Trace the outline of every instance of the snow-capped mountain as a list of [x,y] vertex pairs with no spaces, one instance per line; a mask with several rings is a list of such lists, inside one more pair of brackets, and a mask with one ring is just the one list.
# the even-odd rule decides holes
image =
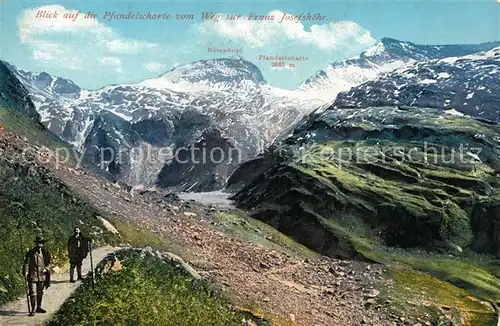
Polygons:
[[468,55],[421,62],[380,75],[378,78],[355,87],[346,92],[340,93],[332,106],[336,107],[362,107],[392,105],[439,108],[457,113],[490,120],[500,122],[500,46],[491,50]]
[[[350,227],[355,220],[363,235],[369,235],[388,246],[403,248],[415,247],[457,253],[466,248],[499,255],[499,237],[491,232],[493,221],[498,222],[498,217],[489,207],[498,208],[498,198],[500,162],[500,124],[488,120],[500,121],[500,47],[483,52],[418,62],[383,75],[338,95],[335,104],[322,107],[308,115],[289,132],[280,135],[266,153],[243,164],[235,170],[228,181],[227,189],[237,193],[231,198],[239,208],[252,210],[254,217],[272,225],[303,244],[330,256],[351,255],[350,250],[345,253],[340,249],[345,233],[337,233],[338,225]],[[332,229],[328,219],[337,227]],[[478,201],[470,198],[486,198]]]
[[352,87],[376,78],[379,74],[409,65],[416,62],[434,59],[439,59],[454,56],[460,56],[488,50],[500,45],[500,42],[493,42],[480,44],[466,45],[419,45],[409,42],[401,41],[389,38],[382,38],[377,44],[353,58],[332,63],[324,69],[319,71],[313,76],[309,78],[300,85],[299,89],[314,92],[317,98],[333,101],[339,92],[346,91]]
[[[255,65],[238,56],[232,58],[203,60],[178,67],[158,77],[133,84],[111,85],[95,90],[82,89],[69,80],[40,73],[22,71],[12,66],[8,66],[28,90],[43,123],[47,128],[85,154],[86,159],[113,173],[120,180],[132,185],[155,183],[162,186],[194,191],[213,190],[223,187],[226,179],[239,162],[253,157],[280,134],[288,130],[306,115],[316,109],[329,107],[338,93],[377,77],[382,73],[402,67],[416,67],[415,75],[424,75],[426,60],[461,56],[482,50],[490,50],[496,44],[427,46],[385,38],[372,48],[351,59],[334,63],[306,81],[296,91],[285,90],[269,85]],[[467,78],[487,78],[473,75],[471,67],[460,67],[461,59],[450,63],[447,71],[437,71],[441,81],[445,73],[458,75],[450,77],[450,88],[472,87],[465,97],[471,96],[470,106],[480,99],[481,89],[473,89],[473,84],[467,84]],[[191,162],[200,159],[201,152],[209,153],[215,148],[222,150],[226,159],[216,164]],[[185,162],[188,150],[198,152],[190,156],[189,163],[179,163],[172,156]],[[487,69],[489,62],[478,70]],[[424,84],[426,92],[431,84]],[[461,69],[472,72],[461,74]],[[236,159],[233,150],[239,151]],[[429,75],[423,81],[434,78]],[[425,60],[423,65],[414,64]],[[450,98],[450,105],[456,104]],[[410,84],[417,80],[407,80]]]
[[[210,190],[222,187],[227,177],[226,172],[216,172],[210,169],[202,173],[209,175],[210,185],[201,183],[195,174],[192,180],[183,181],[182,185],[156,180],[159,173],[177,149],[199,146],[205,142],[216,144],[224,143],[226,149],[235,148],[239,150],[241,160],[252,157],[282,131],[324,102],[312,99],[307,92],[283,90],[267,84],[258,68],[240,57],[224,59],[204,60],[178,67],[158,77],[138,83],[107,86],[97,90],[82,89],[69,80],[51,76],[45,73],[33,73],[20,70],[13,66],[9,67],[27,88],[45,126],[50,130],[84,153],[89,160],[101,165],[104,157],[105,164],[100,166],[115,174],[119,179],[132,185],[158,183],[166,187],[173,186],[193,190]],[[181,170],[192,171],[191,164],[184,164]],[[162,172],[164,179],[171,179]],[[216,142],[212,137],[221,137]]]
[[149,87],[160,88],[170,87],[174,84],[180,84],[180,86],[187,86],[195,84],[199,88],[205,86],[206,89],[233,90],[246,91],[244,86],[259,85],[264,85],[266,82],[261,72],[256,66],[239,56],[235,56],[229,59],[203,60],[177,67],[157,78],[147,80],[139,84]]

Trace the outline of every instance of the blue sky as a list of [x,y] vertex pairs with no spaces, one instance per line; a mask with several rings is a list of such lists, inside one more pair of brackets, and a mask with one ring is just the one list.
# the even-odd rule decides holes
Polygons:
[[[208,47],[242,49],[241,56],[259,67],[267,81],[276,86],[292,89],[317,71],[334,61],[350,57],[369,47],[382,37],[390,37],[422,44],[464,44],[500,40],[500,4],[495,0],[471,1],[318,1],[111,1],[64,1],[56,2],[42,1],[5,0],[0,4],[1,18],[0,58],[26,70],[41,71],[71,79],[81,87],[93,89],[109,84],[132,83],[157,76],[177,66],[202,59],[228,57],[234,54],[208,53]],[[135,12],[169,13],[170,20],[103,20],[107,11],[120,13]],[[296,62],[293,69],[275,69],[270,62],[257,59],[260,54],[307,56],[309,61]],[[327,18],[322,21],[278,22],[283,14],[319,13]],[[201,21],[202,12],[242,15],[242,21]],[[251,12],[260,15],[274,14],[277,21],[259,22],[245,19]],[[39,10],[57,11],[60,16],[56,19],[34,17]],[[194,14],[195,20],[175,20],[175,14]],[[75,20],[62,18],[62,14],[80,12]],[[94,19],[84,19],[83,15],[90,11],[98,15]]]

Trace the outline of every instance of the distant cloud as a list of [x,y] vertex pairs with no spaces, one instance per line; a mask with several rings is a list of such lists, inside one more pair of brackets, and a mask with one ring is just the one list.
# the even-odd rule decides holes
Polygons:
[[166,65],[158,62],[148,62],[143,65],[145,69],[151,72],[162,72],[166,69]]
[[51,61],[56,59],[53,54],[47,52],[36,50],[35,50],[32,55],[33,59],[39,61]]
[[31,44],[32,52],[31,57],[36,61],[44,63],[51,63],[56,62],[60,65],[65,67],[65,69],[74,70],[83,70],[84,66],[82,58],[76,55],[68,55],[67,50],[64,45],[58,42],[51,41],[37,40],[33,40]]
[[[144,33],[137,33],[135,38],[125,36],[121,29],[109,26],[106,21],[84,17],[76,10],[60,5],[44,5],[33,8],[28,8],[22,11],[17,18],[17,32],[21,46],[26,50],[38,69],[63,76],[74,76],[91,85],[102,87],[101,83],[112,83],[149,78],[152,73],[162,73],[168,69],[203,59],[225,57],[225,55],[206,52],[208,47],[243,49],[242,57],[258,66],[267,80],[272,83],[291,85],[291,79],[297,84],[314,72],[325,67],[333,61],[346,58],[357,54],[376,43],[369,31],[354,22],[348,21],[333,22],[322,21],[304,26],[303,22],[254,21],[250,20],[232,21],[228,20],[191,22],[184,29],[174,24],[175,32],[170,32],[165,38],[161,37],[155,38],[158,27],[156,22],[144,23]],[[271,66],[271,62],[258,59],[260,54],[307,56],[308,62],[298,62],[293,70],[290,65],[284,68]],[[42,11],[59,13],[59,18],[36,18],[37,14]],[[269,12],[280,19],[284,12],[279,10]],[[69,18],[62,18],[63,13],[74,15]]]
[[135,53],[139,52],[144,49],[149,49],[157,47],[157,44],[143,41],[115,39],[114,39],[112,40],[105,40],[104,42],[106,47],[110,52],[117,53]]
[[123,72],[122,64],[122,60],[120,58],[116,57],[102,57],[100,58],[99,59],[99,63],[104,66],[107,66],[114,67],[116,71],[120,73]]
[[[56,64],[74,70],[81,70],[85,67],[90,67],[94,62],[92,58],[96,57],[108,58],[102,64],[115,66],[121,72],[121,59],[119,65],[117,55],[128,55],[137,53],[157,47],[156,43],[125,38],[116,30],[92,18],[85,18],[79,11],[66,8],[60,5],[48,5],[24,10],[17,19],[19,38],[22,44],[29,47],[32,52],[32,58],[40,62]],[[40,12],[58,13],[57,18],[36,18]],[[63,17],[64,13],[71,17]],[[53,41],[57,37],[57,42]]]
[[[91,31],[95,34],[108,35],[114,33],[111,29],[100,23],[94,19],[84,19],[80,13],[75,20],[63,17],[63,13],[74,14],[79,12],[75,10],[71,10],[59,5],[46,5],[37,8],[24,10],[18,19],[19,34],[21,42],[28,43],[32,40],[42,35],[62,33],[80,33],[82,30]],[[37,17],[37,13],[42,12],[52,13],[57,12],[58,14],[57,18],[43,18]]]
[[375,43],[375,39],[371,36],[369,32],[354,22],[349,21],[333,22],[312,25],[309,32],[301,22],[287,21],[279,23],[284,12],[277,10],[273,10],[266,15],[274,15],[276,20],[272,21],[244,20],[238,21],[234,20],[221,20],[216,23],[209,21],[205,21],[198,26],[199,32],[207,34],[217,34],[222,37],[232,40],[238,40],[243,42],[252,48],[256,48],[275,45],[279,46],[280,43],[292,42],[315,47],[321,50],[333,50],[340,49],[347,46],[366,46]]
[[122,63],[120,59],[116,57],[101,57],[99,60],[100,63],[106,65],[112,65],[117,66],[122,64],[120,63]]

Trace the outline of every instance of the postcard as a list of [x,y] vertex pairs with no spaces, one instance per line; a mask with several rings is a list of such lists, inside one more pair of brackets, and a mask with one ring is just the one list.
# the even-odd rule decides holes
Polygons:
[[0,0],[0,325],[248,325],[475,325],[499,325],[500,275],[500,0],[206,0]]

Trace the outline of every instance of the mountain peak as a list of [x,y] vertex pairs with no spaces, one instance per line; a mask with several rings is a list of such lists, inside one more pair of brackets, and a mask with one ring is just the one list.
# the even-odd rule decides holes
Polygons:
[[[51,75],[46,72],[32,72],[23,70],[11,64],[7,64],[12,73],[24,83],[28,82],[31,85],[39,89],[38,96],[32,96],[31,98],[36,105],[39,102],[45,102],[48,98],[75,99],[79,97],[81,90],[79,87],[70,80],[62,77],[56,77]],[[41,97],[43,93],[43,98]]]
[[401,46],[404,45],[402,44],[415,46],[416,44],[412,42],[408,41],[404,41],[388,37],[384,37],[380,39],[379,43],[381,43],[385,45],[386,46]]
[[459,45],[421,45],[406,41],[402,41],[388,37],[384,37],[373,46],[355,57],[348,59],[334,62],[304,81],[299,87],[299,89],[315,92],[319,98],[333,101],[339,92],[346,91],[352,87],[373,79],[382,73],[391,71],[398,68],[420,61],[440,59],[455,57],[460,57],[486,51],[491,52],[493,48],[500,46],[500,42],[492,42],[479,44]]
[[230,58],[222,58],[202,60],[179,66],[169,71],[157,78],[148,80],[144,82],[150,86],[157,87],[168,86],[173,83],[176,84],[181,83],[187,86],[190,84],[196,84],[211,88],[223,89],[234,88],[239,88],[247,84],[265,84],[266,82],[259,68],[251,62],[244,60],[241,56],[237,55]]
[[[384,37],[380,39],[380,43],[381,42],[385,44],[398,43],[402,42],[402,41],[392,38],[388,37]],[[407,43],[412,43],[410,42],[404,42]]]
[[[500,69],[500,48],[494,48],[489,50],[461,56],[450,56],[445,58],[429,60],[407,65],[401,68],[393,70],[352,88],[347,92],[343,92],[338,95],[333,105],[335,108],[346,107],[395,106],[436,108],[443,111],[452,110],[461,114],[493,121],[500,122],[498,104],[500,83],[496,75]],[[458,50],[462,50],[458,45]]]
[[444,58],[454,56],[462,56],[474,53],[487,51],[495,47],[500,46],[500,42],[489,42],[477,44],[460,44],[438,45],[426,45],[418,44],[408,41],[403,41],[387,37],[384,37],[375,45],[369,49],[361,53],[360,57],[383,57],[377,59],[382,59],[387,60],[388,58],[395,59],[402,59],[406,61],[410,61],[414,60],[418,61]]

